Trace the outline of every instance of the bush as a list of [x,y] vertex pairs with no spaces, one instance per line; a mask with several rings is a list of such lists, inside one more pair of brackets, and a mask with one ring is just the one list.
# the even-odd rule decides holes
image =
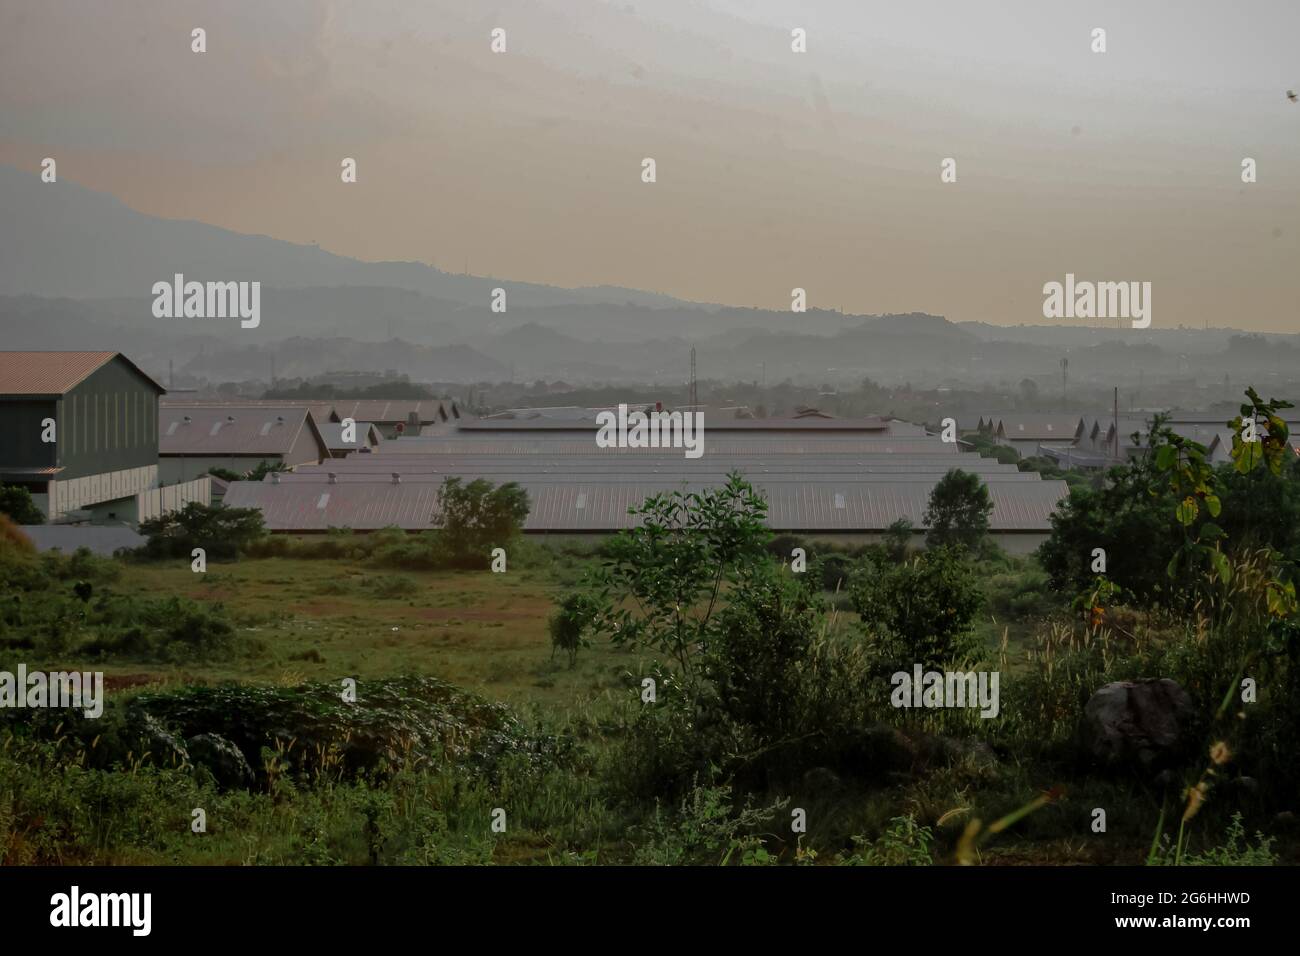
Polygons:
[[45,523],[45,515],[35,504],[27,489],[17,486],[10,486],[0,483],[0,517],[6,517],[17,525],[36,525]]
[[145,557],[154,559],[175,558],[189,559],[194,548],[203,548],[208,559],[232,559],[265,534],[261,511],[251,508],[229,508],[222,506],[208,506],[193,502],[178,510],[141,523],[140,532],[149,538],[141,552]]
[[963,545],[973,549],[985,538],[989,527],[989,515],[993,509],[987,488],[976,474],[964,472],[959,469],[952,469],[936,484],[931,493],[924,519],[927,529],[927,543],[931,546]]
[[571,669],[575,664],[578,650],[589,642],[585,638],[586,631],[594,625],[599,609],[598,604],[589,596],[581,592],[572,592],[564,598],[559,607],[548,620],[548,630],[552,643],[552,659],[556,650],[565,651]]
[[947,548],[931,548],[902,565],[881,567],[867,563],[858,571],[853,588],[855,606],[867,634],[876,640],[878,653],[890,669],[919,663],[927,667],[941,667],[947,663],[966,661],[976,657],[980,649],[971,625],[984,600],[974,572],[960,551]]
[[453,566],[469,569],[486,569],[491,564],[491,551],[495,548],[505,548],[520,534],[529,509],[527,494],[517,483],[511,482],[496,486],[483,479],[476,479],[466,484],[458,477],[445,479],[440,489],[438,511],[433,520],[444,533],[444,540],[450,552]]

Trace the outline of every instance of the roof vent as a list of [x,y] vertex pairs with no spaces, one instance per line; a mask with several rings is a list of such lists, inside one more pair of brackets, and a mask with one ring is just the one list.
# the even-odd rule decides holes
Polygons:
[[835,508],[841,510],[845,508],[845,502],[844,495],[837,493],[834,497],[834,502]]
[[280,474],[277,472],[271,472],[271,483],[278,485],[280,482]]
[[587,497],[585,493],[578,493],[575,506],[576,510],[581,510],[585,509]]
[[392,483],[396,485],[401,483],[400,473],[392,473]]
[[337,484],[337,478],[336,473],[330,472],[328,475],[328,484]]
[[182,421],[185,425],[192,423],[192,418],[188,415],[184,415]]

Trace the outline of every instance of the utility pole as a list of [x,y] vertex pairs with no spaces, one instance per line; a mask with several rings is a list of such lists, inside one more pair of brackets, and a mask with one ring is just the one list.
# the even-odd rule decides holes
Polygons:
[[1115,460],[1118,461],[1120,456],[1119,451],[1118,414],[1118,389],[1116,385],[1114,389],[1113,410],[1113,433],[1114,455]]
[[698,404],[698,397],[696,371],[696,349],[692,346],[690,353],[689,403],[693,411]]

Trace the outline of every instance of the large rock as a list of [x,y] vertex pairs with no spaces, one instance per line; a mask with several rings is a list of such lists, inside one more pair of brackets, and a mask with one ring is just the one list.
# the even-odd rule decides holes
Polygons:
[[187,739],[186,744],[191,762],[196,766],[205,767],[212,775],[218,786],[224,790],[250,786],[254,780],[254,774],[248,761],[240,749],[226,738],[215,734],[200,734]]
[[1093,694],[1085,706],[1085,745],[1094,756],[1111,763],[1137,765],[1144,768],[1156,767],[1185,749],[1194,714],[1191,697],[1174,681],[1167,678],[1108,683]]
[[190,756],[183,741],[177,736],[167,731],[157,719],[147,713],[136,711],[130,715],[128,727],[139,737],[141,750],[150,754],[154,763],[167,767],[181,767],[190,761]]

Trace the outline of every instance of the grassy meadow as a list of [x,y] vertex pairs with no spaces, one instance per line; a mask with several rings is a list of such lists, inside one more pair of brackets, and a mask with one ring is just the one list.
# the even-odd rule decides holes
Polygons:
[[[807,734],[793,731],[774,743],[729,737],[733,763],[713,774],[680,758],[712,731],[704,718],[649,717],[637,693],[646,674],[660,675],[662,694],[673,692],[650,648],[592,637],[572,658],[553,650],[550,622],[564,596],[603,560],[596,552],[520,542],[507,572],[388,566],[373,548],[277,541],[272,553],[213,561],[199,574],[186,561],[30,555],[10,547],[5,559],[12,598],[0,644],[0,668],[103,670],[109,707],[100,721],[10,711],[0,729],[0,862],[8,864],[710,864],[989,865],[1295,861],[1298,841],[1286,808],[1247,777],[1220,780],[1185,836],[1171,842],[1200,758],[1182,778],[1095,767],[1080,755],[1074,735],[1081,700],[1107,680],[1151,673],[1180,639],[1159,621],[1131,640],[1063,609],[1034,560],[986,552],[973,572],[982,593],[971,631],[976,656],[1003,672],[1002,720],[984,721],[970,711],[897,711],[865,670],[837,703],[848,728],[802,755]],[[853,667],[865,641],[845,577],[823,574],[811,654]],[[351,711],[331,703],[344,677],[356,679],[359,702]],[[1107,811],[1104,832],[1092,829],[1096,807]],[[793,578],[783,562],[773,561],[777,577]]]

